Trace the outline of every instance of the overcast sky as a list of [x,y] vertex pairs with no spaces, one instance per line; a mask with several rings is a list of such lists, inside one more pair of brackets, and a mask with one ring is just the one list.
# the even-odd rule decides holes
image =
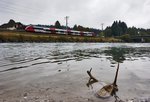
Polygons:
[[69,26],[72,26],[71,27],[76,24],[81,25],[86,27],[90,27],[97,28],[101,29],[101,23],[104,23],[104,27],[112,25],[113,21],[118,20],[120,20],[126,22],[129,27],[134,26],[142,28],[150,28],[150,0],[0,0],[0,25],[9,21],[9,19],[13,19],[16,21],[21,22],[25,24],[46,24],[50,25],[55,23],[57,19],[61,24],[65,25],[65,16],[69,16]]

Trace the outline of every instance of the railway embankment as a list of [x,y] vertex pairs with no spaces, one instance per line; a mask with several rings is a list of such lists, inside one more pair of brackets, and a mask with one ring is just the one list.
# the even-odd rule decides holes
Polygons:
[[111,38],[97,37],[91,37],[79,36],[63,35],[54,34],[40,33],[34,33],[23,31],[16,31],[4,30],[0,30],[0,42],[121,42],[121,40],[115,38]]

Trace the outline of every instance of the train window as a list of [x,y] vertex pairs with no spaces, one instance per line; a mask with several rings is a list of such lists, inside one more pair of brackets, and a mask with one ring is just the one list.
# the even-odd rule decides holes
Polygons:
[[43,28],[42,28],[36,28],[34,29],[43,30]]

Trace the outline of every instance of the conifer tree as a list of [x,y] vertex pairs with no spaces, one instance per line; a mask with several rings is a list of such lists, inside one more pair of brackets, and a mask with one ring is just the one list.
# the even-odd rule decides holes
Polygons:
[[61,28],[61,25],[58,20],[57,22],[56,20],[55,25],[56,28]]

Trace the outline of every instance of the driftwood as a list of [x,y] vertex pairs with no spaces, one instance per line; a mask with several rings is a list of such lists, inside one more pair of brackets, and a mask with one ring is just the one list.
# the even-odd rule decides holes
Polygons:
[[115,77],[114,82],[111,84],[103,86],[97,93],[98,96],[101,97],[114,96],[117,100],[118,96],[116,94],[117,90],[118,92],[117,80],[119,68],[119,62],[118,64]]
[[[91,73],[92,69],[91,67],[90,71],[87,71],[87,73],[90,77],[88,82],[87,85],[89,87],[91,85],[99,81],[94,77],[93,76]],[[91,86],[91,87],[92,87],[93,86]]]
[[[99,91],[96,92],[98,93],[96,93],[98,97],[107,98],[105,97],[114,96],[117,100],[118,96],[116,94],[117,90],[118,92],[117,80],[119,68],[119,62],[118,64],[115,77],[114,82],[111,84],[103,86]],[[96,82],[98,82],[98,81],[91,73],[92,69],[91,67],[90,71],[87,71],[87,72],[90,77],[88,82],[87,84],[88,88],[90,84],[91,85]]]
[[87,71],[88,75],[90,76],[90,80],[93,80],[98,82],[98,80],[94,77],[93,76],[91,73],[92,69],[91,67],[90,71]]

